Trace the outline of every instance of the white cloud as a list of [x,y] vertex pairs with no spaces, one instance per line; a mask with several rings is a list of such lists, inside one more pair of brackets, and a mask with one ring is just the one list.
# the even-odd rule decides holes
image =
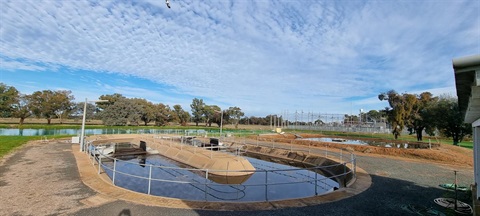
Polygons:
[[[290,1],[172,1],[172,9],[167,9],[163,1],[102,1],[95,3],[87,1],[22,1],[1,1],[0,26],[0,65],[2,69],[44,70],[39,66],[24,62],[38,62],[49,67],[53,65],[62,65],[74,69],[121,74],[143,78],[174,87],[177,92],[211,100],[229,106],[238,106],[253,113],[265,113],[286,109],[309,109],[345,112],[353,105],[344,98],[357,97],[373,97],[382,91],[394,89],[400,92],[454,85],[451,58],[480,51],[479,36],[480,16],[477,12],[480,8],[478,1],[465,1],[389,2],[375,1],[366,3],[346,1],[314,2]],[[111,85],[111,91],[123,91],[127,95],[148,96],[151,101],[161,100],[176,101],[171,97],[157,94],[146,89],[129,89]],[[24,59],[16,62],[6,62],[1,56],[11,59]]]

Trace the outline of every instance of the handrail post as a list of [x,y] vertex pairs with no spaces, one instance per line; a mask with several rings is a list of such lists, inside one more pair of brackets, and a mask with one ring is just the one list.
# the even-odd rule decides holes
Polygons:
[[112,181],[113,185],[115,185],[115,181],[116,167],[117,160],[118,159],[114,158],[113,171],[112,177]]
[[318,195],[317,188],[317,173],[315,170],[315,195]]
[[208,192],[207,194],[208,186],[207,187],[208,179],[208,169],[206,170],[205,179],[205,191],[204,189],[205,193],[205,201],[208,201],[208,195],[207,197]]
[[151,192],[151,185],[152,171],[152,165],[150,165],[149,168],[149,176],[148,181],[149,179],[148,184],[148,193],[150,196]]
[[340,153],[340,163],[343,163],[343,149],[339,149],[341,150]]
[[265,173],[265,200],[268,201],[268,170],[266,170]]
[[101,174],[101,159],[103,158],[99,157],[102,155],[99,155],[98,166],[98,174]]

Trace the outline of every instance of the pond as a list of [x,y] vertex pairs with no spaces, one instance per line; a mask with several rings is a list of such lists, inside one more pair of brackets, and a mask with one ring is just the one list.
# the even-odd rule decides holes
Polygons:
[[[204,134],[207,132],[204,130],[189,130],[167,129],[118,129],[106,128],[104,129],[85,129],[85,134],[88,135],[111,134],[136,134],[143,133],[158,134],[190,134]],[[65,135],[80,136],[81,132],[80,126],[79,128],[65,129],[6,129],[0,128],[0,136],[35,136],[58,135]]]
[[362,145],[376,146],[380,147],[395,148],[411,148],[414,146],[407,143],[399,143],[385,142],[370,140],[358,140],[352,139],[336,138],[322,137],[320,138],[305,138],[301,140],[306,140],[324,142],[336,143],[341,144]]

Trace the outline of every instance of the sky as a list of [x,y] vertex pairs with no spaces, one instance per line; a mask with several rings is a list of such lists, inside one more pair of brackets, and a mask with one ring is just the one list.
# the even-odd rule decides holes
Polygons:
[[70,90],[76,101],[95,100],[101,95],[119,93],[130,98],[143,98],[155,103],[163,103],[172,107],[177,103],[189,111],[193,98],[202,99],[208,105],[217,105],[224,109],[235,106],[240,107],[246,116],[265,116],[271,114],[291,115],[296,112],[344,114],[358,114],[360,110],[380,110],[388,106],[387,102],[378,100],[378,94],[393,89],[400,93],[419,93],[428,91],[437,96],[444,94],[456,96],[452,58],[480,54],[480,1],[444,0],[399,0],[364,1],[354,0],[321,1],[305,0],[238,0],[234,1],[220,0],[170,0],[171,9],[167,8],[164,0],[77,1],[71,0],[0,0],[0,82],[18,89],[21,93],[28,94],[43,90]]

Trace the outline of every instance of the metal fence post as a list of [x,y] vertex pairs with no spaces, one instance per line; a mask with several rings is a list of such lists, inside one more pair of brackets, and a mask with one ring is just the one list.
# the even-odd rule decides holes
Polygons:
[[265,173],[265,200],[268,201],[268,170],[266,170]]
[[113,167],[112,182],[114,186],[115,184],[115,180],[116,170],[116,166],[117,160],[115,157]]
[[99,155],[99,159],[98,162],[99,160],[98,165],[98,174],[101,174],[101,157],[100,156],[102,155]]
[[149,176],[148,181],[149,179],[148,184],[148,193],[150,196],[151,192],[151,184],[152,170],[152,165],[148,166],[150,167],[149,170]]
[[343,149],[341,149],[340,154],[340,163],[343,163]]
[[208,186],[207,187],[208,179],[208,169],[206,170],[205,179],[205,191],[204,189],[205,193],[205,201],[208,201],[208,195],[207,197],[208,192],[207,194]]
[[356,171],[356,158],[353,159],[354,169],[354,177],[357,178]]

